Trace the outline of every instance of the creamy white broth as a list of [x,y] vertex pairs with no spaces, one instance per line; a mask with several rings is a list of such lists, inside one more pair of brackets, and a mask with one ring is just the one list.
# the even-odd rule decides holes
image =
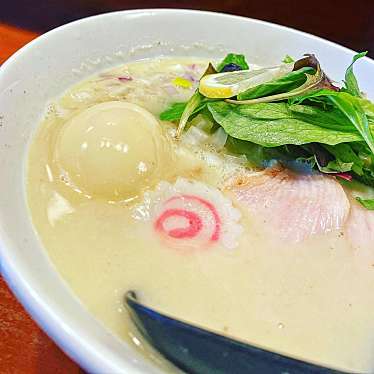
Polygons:
[[[371,312],[374,308],[374,257],[368,248],[355,248],[341,231],[318,235],[299,243],[289,243],[273,240],[261,221],[236,202],[233,193],[224,189],[224,181],[237,172],[244,172],[245,166],[243,159],[230,157],[208,145],[200,149],[172,140],[174,125],[164,122],[161,127],[164,136],[171,143],[174,164],[129,199],[106,199],[86,196],[67,185],[54,155],[59,136],[66,123],[84,110],[96,104],[116,100],[135,103],[147,109],[157,117],[171,102],[184,101],[193,94],[199,76],[208,62],[197,58],[175,59],[164,58],[133,63],[105,72],[74,87],[55,103],[40,127],[30,148],[27,179],[28,198],[31,215],[37,231],[56,268],[89,310],[115,334],[132,343],[137,342],[138,334],[131,324],[123,305],[123,296],[127,290],[135,290],[143,302],[173,316],[264,347],[309,361],[355,372],[369,372],[374,370],[372,354],[374,347],[374,322]],[[229,249],[220,242],[204,250],[184,251],[169,247],[156,238],[148,222],[134,218],[134,210],[142,201],[144,191],[153,191],[162,179],[173,184],[178,177],[197,180],[222,191],[222,195],[233,202],[233,209],[240,211],[241,217],[238,224],[243,230],[232,239],[239,242],[235,248]],[[176,77],[187,77],[192,83],[188,89],[171,84]]]

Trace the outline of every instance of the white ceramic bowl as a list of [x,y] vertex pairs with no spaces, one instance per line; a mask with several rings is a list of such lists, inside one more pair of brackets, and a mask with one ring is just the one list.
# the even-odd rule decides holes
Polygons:
[[[348,49],[302,32],[256,20],[221,14],[195,11],[162,9],[116,12],[80,20],[54,30],[38,38],[19,51],[0,68],[0,257],[2,274],[18,298],[41,327],[56,341],[59,346],[85,369],[92,373],[159,373],[158,369],[138,355],[129,345],[116,339],[87,312],[61,279],[50,262],[33,228],[26,204],[24,171],[28,145],[49,100],[59,95],[69,86],[99,70],[133,59],[156,56],[161,54],[182,55],[216,56],[228,51],[245,53],[251,62],[259,64],[276,64],[286,55],[299,56],[306,52],[313,52],[318,56],[324,68],[333,79],[341,78],[354,53]],[[363,90],[374,98],[374,61],[366,58],[357,65],[356,71]]]

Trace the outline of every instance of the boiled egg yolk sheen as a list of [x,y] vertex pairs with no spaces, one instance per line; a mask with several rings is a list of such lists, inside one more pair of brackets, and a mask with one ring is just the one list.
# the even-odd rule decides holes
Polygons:
[[135,104],[124,102],[113,101],[95,105],[77,115],[64,125],[57,141],[55,152],[56,161],[66,174],[69,182],[76,189],[90,196],[97,196],[112,200],[128,199],[134,197],[145,187],[160,177],[160,173],[168,155],[166,138],[162,135],[160,125],[153,115],[146,110]]

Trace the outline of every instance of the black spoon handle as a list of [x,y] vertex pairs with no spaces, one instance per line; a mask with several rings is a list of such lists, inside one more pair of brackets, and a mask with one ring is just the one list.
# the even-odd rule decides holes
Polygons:
[[136,298],[136,294],[130,290],[125,296],[125,304],[130,313],[131,318],[140,332],[159,352],[176,366],[188,373],[205,374],[289,374],[321,373],[322,374],[343,373],[343,372],[309,363],[240,342],[169,317],[143,305]]

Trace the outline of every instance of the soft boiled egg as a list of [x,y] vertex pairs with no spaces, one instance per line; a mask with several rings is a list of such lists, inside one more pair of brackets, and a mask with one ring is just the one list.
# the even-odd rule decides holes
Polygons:
[[95,196],[105,198],[109,200],[117,200],[133,198],[146,186],[158,179],[169,154],[166,139],[163,135],[159,123],[151,113],[137,105],[126,102],[113,101],[97,104],[83,111],[66,123],[63,127],[58,137],[55,151],[56,160],[67,176],[68,182],[76,189],[90,196]]

